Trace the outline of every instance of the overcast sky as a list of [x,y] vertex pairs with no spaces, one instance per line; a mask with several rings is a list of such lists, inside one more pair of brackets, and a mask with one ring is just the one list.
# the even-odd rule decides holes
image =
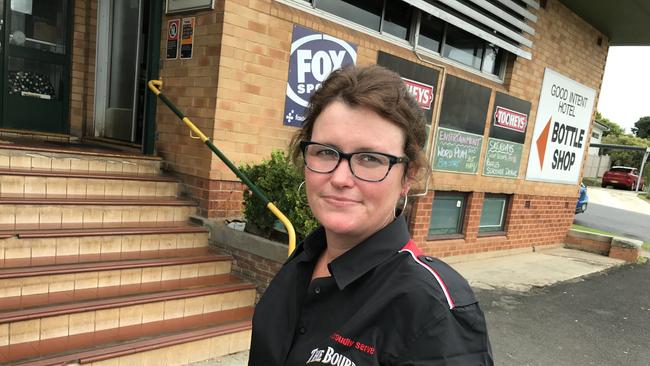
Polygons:
[[650,47],[610,47],[605,69],[604,78],[598,103],[597,110],[605,117],[625,128],[626,132],[630,132],[630,129],[639,118],[645,116],[650,116]]

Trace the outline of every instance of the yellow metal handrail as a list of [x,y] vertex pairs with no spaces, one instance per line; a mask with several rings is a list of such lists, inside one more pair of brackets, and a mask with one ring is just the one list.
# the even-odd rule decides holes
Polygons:
[[260,189],[229,160],[212,142],[198,127],[192,123],[190,119],[183,114],[161,91],[163,84],[162,80],[150,80],[148,83],[148,88],[166,104],[181,120],[190,130],[190,138],[199,139],[205,143],[228,167],[242,182],[248,186],[257,198],[261,200],[270,211],[282,222],[285,227],[289,237],[288,250],[289,255],[294,251],[296,243],[296,239],[294,227],[287,217],[262,193]]

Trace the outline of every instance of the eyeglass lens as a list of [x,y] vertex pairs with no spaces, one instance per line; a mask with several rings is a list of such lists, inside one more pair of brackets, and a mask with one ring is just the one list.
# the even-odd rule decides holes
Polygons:
[[[349,164],[353,175],[360,179],[370,181],[379,181],[385,178],[391,166],[389,158],[381,154],[366,152],[350,153]],[[315,144],[307,145],[304,153],[305,163],[310,170],[321,173],[329,173],[335,170],[339,163],[340,157],[340,153],[334,149],[323,145]]]

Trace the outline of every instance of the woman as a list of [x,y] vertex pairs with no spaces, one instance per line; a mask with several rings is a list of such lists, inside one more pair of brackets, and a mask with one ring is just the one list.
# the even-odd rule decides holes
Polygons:
[[379,66],[347,68],[333,72],[312,97],[305,122],[292,144],[294,161],[303,158],[306,192],[310,208],[321,225],[301,243],[273,280],[256,307],[249,366],[299,365],[473,365],[493,365],[484,317],[467,282],[446,264],[422,255],[410,239],[405,219],[396,212],[406,206],[407,195],[417,173],[427,166],[422,152],[425,142],[425,124],[423,115],[398,75]]

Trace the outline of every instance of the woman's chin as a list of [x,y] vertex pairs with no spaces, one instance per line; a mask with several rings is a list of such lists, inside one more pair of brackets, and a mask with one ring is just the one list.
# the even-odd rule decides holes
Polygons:
[[330,232],[341,235],[349,234],[350,235],[354,235],[354,233],[362,231],[360,227],[359,222],[357,219],[347,216],[343,216],[339,217],[329,217],[320,221],[325,229]]

